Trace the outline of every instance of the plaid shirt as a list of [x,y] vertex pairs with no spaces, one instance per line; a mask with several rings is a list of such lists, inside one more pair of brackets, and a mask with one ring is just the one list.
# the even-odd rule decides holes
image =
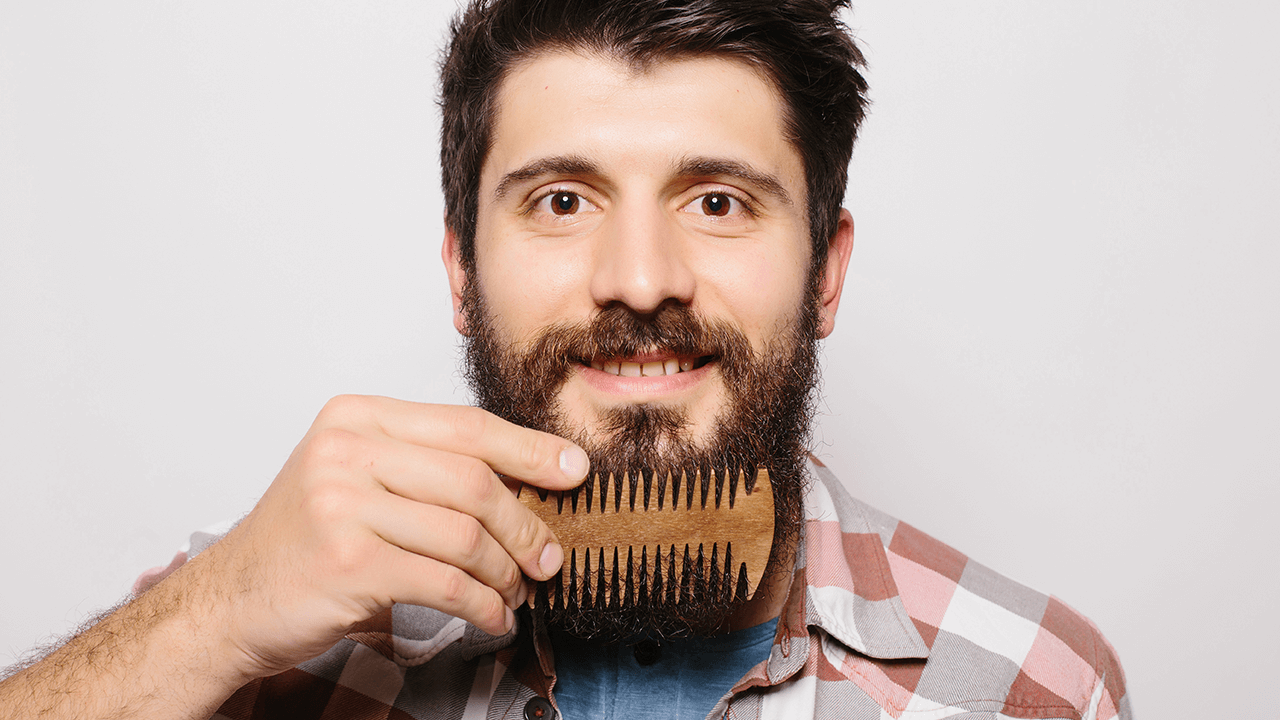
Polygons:
[[[870,720],[966,717],[1101,720],[1131,717],[1121,668],[1113,650],[1093,624],[1055,598],[1040,594],[1001,576],[914,528],[855,501],[827,468],[815,463],[811,470],[818,479],[807,492],[802,549],[771,653],[726,693],[708,716],[743,719],[850,718]],[[492,637],[463,621],[426,608],[399,605],[361,625],[322,656],[283,673],[249,683],[228,700],[213,718],[228,720],[313,718],[326,720],[432,718],[459,720],[551,718],[555,669],[546,630],[523,623],[505,637]],[[216,538],[193,535],[195,552]]]

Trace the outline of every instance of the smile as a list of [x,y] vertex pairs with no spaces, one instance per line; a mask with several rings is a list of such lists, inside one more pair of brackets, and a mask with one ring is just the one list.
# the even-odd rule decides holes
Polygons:
[[712,361],[711,356],[693,357],[680,357],[670,356],[663,358],[629,358],[593,359],[587,364],[594,369],[619,377],[654,377],[674,375],[694,370]]

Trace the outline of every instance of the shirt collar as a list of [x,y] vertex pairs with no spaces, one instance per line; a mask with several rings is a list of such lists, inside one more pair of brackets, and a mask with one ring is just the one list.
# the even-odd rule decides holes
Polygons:
[[792,585],[792,593],[804,589],[804,625],[819,628],[852,650],[877,659],[927,658],[929,650],[902,603],[885,550],[885,539],[872,523],[866,507],[852,498],[830,470],[811,456],[809,466],[812,480],[805,494],[803,544]]

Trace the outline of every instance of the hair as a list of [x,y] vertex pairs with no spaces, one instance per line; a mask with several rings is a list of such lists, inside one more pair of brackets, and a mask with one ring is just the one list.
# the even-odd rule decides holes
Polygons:
[[867,106],[866,82],[858,70],[866,62],[837,13],[850,0],[475,0],[453,20],[449,44],[441,66],[441,164],[447,226],[455,233],[463,269],[474,272],[479,176],[490,147],[497,92],[504,77],[517,64],[546,51],[577,50],[602,53],[641,70],[660,62],[695,56],[717,56],[741,61],[768,76],[785,102],[785,133],[802,158],[807,186],[809,231],[812,245],[811,269],[816,272],[826,260],[826,247],[837,226],[853,145]]

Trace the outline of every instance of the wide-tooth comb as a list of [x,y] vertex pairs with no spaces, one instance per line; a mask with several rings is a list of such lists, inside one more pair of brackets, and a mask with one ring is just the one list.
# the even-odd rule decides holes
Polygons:
[[553,605],[629,606],[637,602],[677,604],[691,597],[745,601],[754,595],[769,559],[774,529],[774,500],[768,470],[760,468],[750,476],[741,471],[720,471],[654,477],[653,473],[624,474],[620,483],[613,475],[593,475],[572,491],[552,491],[521,485],[516,496],[552,529],[564,549],[565,561],[560,574],[546,582],[547,602]]

